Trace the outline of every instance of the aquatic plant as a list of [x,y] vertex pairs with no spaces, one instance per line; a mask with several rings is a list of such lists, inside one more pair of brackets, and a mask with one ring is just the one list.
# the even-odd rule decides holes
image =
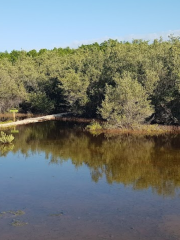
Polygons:
[[15,216],[20,216],[25,214],[26,213],[22,210],[16,210],[18,211],[12,210],[8,210],[10,211],[6,211],[0,212],[0,216],[7,215],[9,214]]
[[6,213],[9,213],[16,216],[24,215],[26,213],[22,210],[19,210],[15,211],[11,210]]
[[[10,211],[6,211],[0,212],[0,217],[8,218],[15,217],[19,216],[19,217],[25,214],[26,213],[22,210],[8,210]],[[27,225],[28,223],[29,222],[24,222],[19,219],[12,219],[11,226],[17,227],[21,227]]]
[[14,136],[11,134],[9,134],[9,135],[5,133],[2,131],[1,132],[0,142],[4,144],[9,144],[14,140]]
[[21,221],[17,219],[13,219],[11,225],[15,227],[21,227],[26,225],[29,223]]

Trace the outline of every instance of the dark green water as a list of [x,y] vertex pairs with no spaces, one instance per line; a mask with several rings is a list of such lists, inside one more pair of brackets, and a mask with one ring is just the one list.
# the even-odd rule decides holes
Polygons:
[[[33,125],[18,127],[19,133],[14,134],[15,138],[12,146],[0,146],[0,240],[93,240],[107,239],[122,240],[175,240],[180,239],[180,136],[168,135],[162,137],[104,136],[93,136],[83,131],[79,126],[60,122],[47,122]],[[8,211],[15,211],[22,210],[26,214],[20,215]],[[13,226],[17,221],[20,226]]]

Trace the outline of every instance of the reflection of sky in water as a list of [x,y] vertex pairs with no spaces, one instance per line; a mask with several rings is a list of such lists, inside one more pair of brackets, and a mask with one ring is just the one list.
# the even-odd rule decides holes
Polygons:
[[[68,154],[72,157],[74,153],[65,149],[65,153],[62,154],[62,142],[57,137],[49,149],[46,145],[50,144],[47,139],[40,143],[36,141],[37,137],[33,139],[31,131],[31,137],[27,136],[29,142],[20,144],[22,153],[18,149],[16,141],[15,143],[14,154],[10,152],[4,157],[0,157],[0,212],[12,210],[24,210],[26,215],[12,217],[28,223],[28,225],[21,227],[14,227],[10,225],[12,218],[11,216],[5,215],[0,217],[0,226],[1,240],[25,240],[76,239],[118,239],[129,240],[143,239],[172,240],[180,238],[180,209],[179,196],[180,192],[178,186],[175,195],[167,195],[159,194],[153,190],[153,185],[163,184],[170,185],[170,181],[174,180],[174,184],[178,184],[178,158],[172,152],[172,146],[163,150],[160,142],[163,159],[151,160],[151,164],[146,166],[155,165],[155,170],[159,169],[158,163],[165,178],[155,176],[158,183],[150,180],[147,188],[141,188],[134,190],[133,182],[121,177],[117,178],[117,173],[114,168],[122,174],[132,170],[129,164],[134,164],[134,182],[141,176],[145,177],[147,169],[142,166],[144,159],[138,159],[138,153],[134,152],[133,158],[132,162],[125,164],[128,158],[123,161],[117,161],[113,166],[111,157],[116,155],[109,156],[108,163],[103,161],[105,160],[99,156],[108,156],[108,153],[103,152],[107,150],[101,146],[107,143],[97,139],[93,140],[88,136],[89,142],[85,145],[89,150],[80,147],[87,141],[85,135],[77,134],[72,135],[72,131],[66,136],[69,143],[69,148],[74,147],[75,141],[79,141],[76,147],[76,151],[84,150],[88,154],[90,150],[93,157],[97,156],[99,160],[98,163],[85,159],[76,166],[78,159],[68,159]],[[155,159],[155,152],[160,158],[160,147],[154,149],[154,143],[143,141],[142,145],[146,151],[146,156],[150,154]],[[92,178],[93,171],[97,170],[99,166],[104,168],[103,174],[96,183]],[[115,172],[113,179],[125,179],[127,182],[116,181],[112,181],[112,184],[107,183],[106,171]],[[61,161],[52,161],[52,154],[58,153],[57,148],[61,154]],[[176,172],[171,165],[169,159],[172,159],[176,165]],[[47,153],[52,146],[52,152],[47,159]],[[133,143],[140,150],[141,143]],[[163,170],[162,160],[167,162]],[[23,137],[21,131],[19,135],[16,139]],[[34,147],[32,154],[28,147]],[[81,138],[84,137],[82,144],[77,135]],[[165,170],[171,172],[165,175]],[[129,148],[128,141],[124,141],[127,145]],[[87,155],[82,153],[82,158]],[[62,158],[63,154],[67,160]],[[133,144],[132,148],[129,152],[133,151]],[[118,169],[118,164],[122,167]],[[148,171],[146,177],[149,178]],[[124,153],[123,158],[127,157]],[[138,167],[141,169],[139,174]],[[61,140],[65,141],[65,137]],[[46,153],[42,149],[46,149]],[[167,151],[164,155],[163,151]],[[148,157],[145,161],[149,161]],[[101,155],[97,152],[100,151]],[[78,151],[77,155],[80,156]]]

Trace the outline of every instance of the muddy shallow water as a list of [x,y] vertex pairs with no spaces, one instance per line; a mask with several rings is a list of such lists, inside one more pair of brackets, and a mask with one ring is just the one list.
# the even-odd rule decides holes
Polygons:
[[95,136],[82,131],[79,126],[60,122],[45,122],[16,128],[19,132],[14,133],[15,139],[11,146],[0,146],[0,240],[81,240],[104,239],[127,240],[173,240],[180,239],[180,136],[168,135],[160,137],[128,136],[107,136],[103,135]]

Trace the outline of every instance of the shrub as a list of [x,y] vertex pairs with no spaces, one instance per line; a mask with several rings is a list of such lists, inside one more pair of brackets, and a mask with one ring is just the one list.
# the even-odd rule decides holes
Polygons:
[[112,125],[115,127],[130,127],[134,124],[139,124],[144,122],[146,118],[152,114],[153,110],[151,107],[150,103],[147,99],[147,95],[143,87],[139,84],[137,80],[131,78],[130,74],[126,73],[121,77],[118,75],[114,78],[115,86],[107,85],[106,86],[105,98],[104,99],[101,106],[98,111],[103,119],[107,120],[108,124]]
[[90,131],[95,131],[103,129],[102,128],[102,127],[99,122],[98,122],[94,120],[88,125],[87,125],[86,129]]

